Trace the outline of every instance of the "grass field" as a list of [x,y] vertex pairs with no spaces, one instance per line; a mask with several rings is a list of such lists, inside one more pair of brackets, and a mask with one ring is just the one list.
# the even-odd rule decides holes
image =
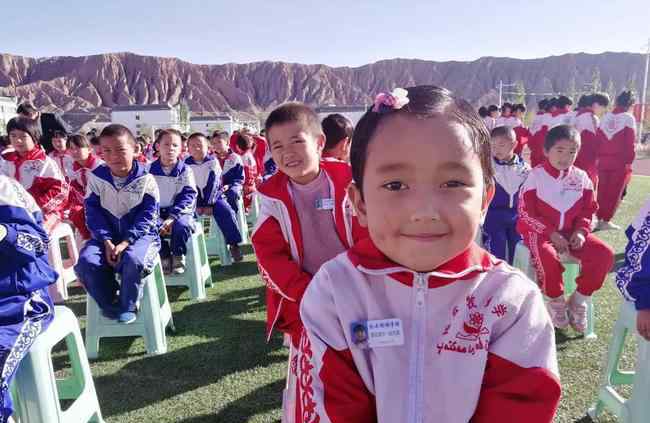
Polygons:
[[[217,282],[214,288],[208,290],[208,301],[192,302],[184,288],[168,288],[177,330],[168,336],[169,352],[160,356],[146,356],[142,339],[111,339],[101,341],[100,359],[91,363],[102,411],[106,421],[115,423],[156,422],[216,422],[233,423],[278,421],[281,394],[286,367],[287,354],[277,335],[268,345],[264,338],[265,326],[264,290],[258,278],[254,258],[249,248],[245,262],[226,268],[213,266],[213,276]],[[590,342],[576,337],[572,332],[557,335],[559,358],[564,392],[556,422],[589,422],[584,413],[594,400],[600,376],[600,369],[621,299],[609,275],[605,287],[595,295],[598,340]],[[650,177],[634,177],[627,196],[614,221],[626,228],[650,191]],[[615,248],[619,262],[626,241],[623,233],[607,232],[600,235]],[[68,304],[85,325],[85,298],[78,289]],[[632,367],[634,359],[634,350],[630,349],[624,357]],[[54,362],[59,369],[67,365],[61,356]],[[616,421],[604,415],[603,422]]]

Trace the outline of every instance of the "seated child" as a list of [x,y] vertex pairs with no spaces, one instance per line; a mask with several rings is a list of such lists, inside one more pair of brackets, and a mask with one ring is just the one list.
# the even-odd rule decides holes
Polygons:
[[645,340],[650,341],[650,214],[650,196],[636,218],[626,231],[628,242],[625,252],[625,263],[618,271],[616,275],[616,284],[626,300],[633,301],[637,312],[637,329],[639,333]]
[[174,129],[166,129],[159,134],[160,158],[152,163],[149,170],[150,174],[155,177],[160,194],[160,233],[161,237],[170,236],[172,241],[163,240],[160,254],[164,271],[168,273],[172,271],[177,274],[182,274],[185,270],[185,255],[187,251],[186,244],[194,229],[194,214],[196,205],[197,193],[196,185],[191,168],[180,159],[182,146],[180,132]]
[[103,160],[103,156],[100,143],[99,141],[99,137],[95,136],[91,136],[93,137],[90,137],[90,143],[92,147],[94,154],[99,158]]
[[0,260],[2,264],[0,272],[0,357],[0,368],[2,368],[2,385],[0,413],[0,421],[6,422],[13,413],[10,387],[20,362],[38,336],[48,328],[53,316],[54,308],[47,291],[47,286],[55,283],[58,276],[48,263],[48,236],[42,226],[42,216],[39,208],[29,193],[16,181],[4,175],[0,175]]
[[[591,233],[592,217],[597,208],[593,186],[586,172],[573,166],[580,147],[580,136],[576,129],[567,125],[559,125],[548,131],[544,146],[547,159],[543,165],[533,169],[521,189],[517,227],[531,253],[531,259],[536,271],[538,284],[546,297],[546,306],[556,328],[564,329],[570,324],[577,332],[585,332],[587,321],[587,307],[593,293],[600,288],[613,263],[613,250]],[[564,295],[562,274],[564,270],[560,257],[568,254],[581,262],[581,271],[576,280],[577,289],[567,301]]]
[[240,133],[237,139],[237,145],[241,152],[241,157],[244,168],[244,172],[245,176],[243,186],[243,196],[244,208],[247,214],[253,201],[253,194],[257,191],[258,177],[258,172],[257,163],[252,151],[254,144],[252,137],[245,133]]
[[135,152],[136,160],[143,164],[148,165],[149,161],[147,157],[144,153],[147,145],[146,142],[142,137],[138,137],[136,140],[136,148]]
[[326,140],[323,152],[323,160],[337,160],[349,162],[349,153],[351,140],[354,127],[351,121],[341,114],[330,114],[322,120],[321,125]]
[[[104,128],[99,137],[106,164],[100,165],[88,175],[86,198],[84,204],[87,225],[93,237],[82,248],[75,271],[88,293],[97,303],[106,317],[115,319],[124,324],[132,323],[137,317],[138,304],[143,292],[142,275],[151,272],[158,258],[160,239],[158,233],[159,193],[156,181],[134,157],[135,139],[129,129],[120,124],[111,124]],[[116,274],[120,274],[120,285],[116,279]]]
[[521,157],[522,155],[524,146],[526,145],[531,134],[524,124],[525,114],[527,109],[525,105],[520,103],[513,106],[513,118],[511,127],[514,129],[516,136],[517,143],[515,149],[515,154]]
[[351,149],[351,160],[354,183],[348,191],[359,221],[369,229],[370,236],[323,265],[306,289],[299,311],[307,334],[301,339],[300,377],[304,385],[302,401],[305,421],[384,422],[518,422],[551,423],[560,398],[560,388],[553,330],[538,288],[521,273],[488,254],[474,243],[482,213],[486,213],[493,191],[493,175],[490,159],[489,133],[471,105],[439,87],[418,86],[380,96],[356,126]]
[[298,311],[302,296],[312,277],[325,262],[352,245],[353,241],[366,235],[352,216],[352,211],[345,203],[345,191],[351,180],[351,171],[348,163],[320,161],[320,155],[325,142],[318,116],[312,109],[302,103],[287,103],[275,109],[267,118],[265,127],[274,161],[280,170],[259,187],[260,211],[252,239],[261,275],[267,286],[267,337],[277,328],[291,339],[291,366],[284,404],[285,419],[300,412],[295,403],[297,384],[296,361],[302,326]]
[[237,214],[239,209],[238,202],[242,194],[242,188],[244,181],[244,169],[241,157],[232,151],[228,145],[228,135],[224,132],[218,132],[213,136],[212,143],[214,154],[218,160],[222,170],[221,177],[221,186],[219,195],[214,206],[214,214],[216,222],[222,232],[226,242],[229,246],[230,252],[234,261],[239,262],[243,260],[243,256],[240,249],[239,245],[242,241],[241,233],[237,223]]
[[511,127],[501,126],[492,130],[491,137],[491,144],[492,158],[495,176],[495,195],[489,206],[483,226],[483,244],[487,250],[497,257],[512,264],[516,244],[522,239],[516,229],[518,196],[520,188],[528,175],[530,168],[526,162],[515,153],[517,143],[515,131]]
[[10,120],[7,125],[7,131],[14,150],[3,155],[5,162],[5,174],[17,180],[34,198],[43,213],[45,231],[50,232],[52,228],[64,218],[64,213],[67,208],[69,195],[69,186],[55,161],[48,157],[38,142],[40,138],[40,131],[35,120],[23,117],[17,117]]
[[53,131],[52,142],[53,150],[47,155],[56,162],[62,174],[68,182],[72,171],[73,160],[67,150],[67,135],[62,131]]
[[[213,155],[209,154],[209,141],[201,132],[197,132],[190,135],[188,141],[188,151],[190,155],[184,162],[192,169],[197,189],[197,202],[196,211],[199,216],[212,215],[213,211],[213,207],[219,195],[221,176],[221,168],[219,162]],[[232,220],[231,224],[236,228],[237,222]]]
[[84,240],[90,239],[91,235],[85,224],[85,213],[83,207],[88,177],[88,174],[104,162],[95,156],[92,152],[90,143],[84,135],[71,135],[68,140],[70,157],[74,160],[70,180],[70,190],[69,217],[79,231]]

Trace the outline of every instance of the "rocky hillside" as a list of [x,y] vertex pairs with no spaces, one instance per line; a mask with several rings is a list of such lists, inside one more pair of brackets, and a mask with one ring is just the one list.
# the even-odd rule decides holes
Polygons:
[[[386,60],[355,68],[275,62],[260,62],[244,64],[196,65],[174,58],[144,56],[128,53],[113,53],[81,57],[54,57],[38,59],[0,53],[0,95],[16,95],[21,99],[31,99],[39,108],[64,110],[67,118],[77,121],[96,114],[106,116],[113,105],[187,101],[192,111],[214,112],[235,111],[262,113],[280,103],[290,100],[298,100],[313,105],[346,105],[367,103],[375,93],[395,87],[426,83],[446,86],[476,104],[496,102],[498,81],[521,83],[527,93],[575,92],[586,88],[597,73],[603,90],[618,91],[630,85],[640,89],[644,63],[643,55],[627,53],[574,54],[529,60],[487,57],[470,62],[440,62],[400,59]],[[532,103],[537,97],[527,96],[527,102]]]

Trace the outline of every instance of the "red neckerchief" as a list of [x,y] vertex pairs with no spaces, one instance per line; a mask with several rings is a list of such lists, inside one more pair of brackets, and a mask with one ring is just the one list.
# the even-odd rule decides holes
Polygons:
[[44,150],[39,146],[41,145],[36,145],[32,150],[23,155],[21,155],[15,151],[10,152],[5,154],[4,158],[5,160],[13,162],[15,170],[14,173],[14,178],[18,181],[20,181],[20,168],[24,162],[28,161],[37,160],[46,160],[47,156]]
[[85,189],[87,179],[86,176],[86,170],[89,170],[95,167],[96,163],[98,159],[94,154],[90,153],[88,157],[84,163],[80,165],[76,160],[73,164],[73,170],[76,172],[82,170],[81,174],[81,178],[83,186]]
[[627,111],[627,109],[620,107],[615,107],[612,112],[613,114],[617,114],[626,113]]
[[[428,273],[428,288],[436,288],[448,285],[458,280],[465,280],[473,277],[478,273],[487,271],[499,261],[473,242],[466,249],[455,257],[440,265],[434,270]],[[349,259],[358,269],[366,273],[386,274],[397,281],[411,287],[416,272],[392,261],[378,249],[370,238],[366,238],[349,249],[347,253]]]

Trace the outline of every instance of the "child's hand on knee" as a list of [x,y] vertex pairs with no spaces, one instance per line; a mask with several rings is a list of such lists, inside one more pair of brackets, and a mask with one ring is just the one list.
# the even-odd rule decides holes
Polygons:
[[114,267],[116,266],[117,262],[114,258],[115,256],[114,252],[115,246],[112,242],[111,240],[106,240],[104,241],[105,253],[106,259],[111,266]]
[[639,333],[646,341],[650,341],[650,309],[643,310],[638,310],[637,315],[637,329]]
[[555,232],[551,234],[550,239],[552,243],[556,249],[560,254],[567,253],[569,249],[569,243],[559,232]]
[[124,250],[129,246],[129,242],[127,241],[122,241],[122,242],[115,246],[113,250],[113,257],[115,261],[115,263],[118,263],[121,258],[121,255]]
[[576,250],[578,250],[582,248],[585,242],[586,238],[583,232],[579,230],[576,230],[572,235],[569,241],[571,249]]

